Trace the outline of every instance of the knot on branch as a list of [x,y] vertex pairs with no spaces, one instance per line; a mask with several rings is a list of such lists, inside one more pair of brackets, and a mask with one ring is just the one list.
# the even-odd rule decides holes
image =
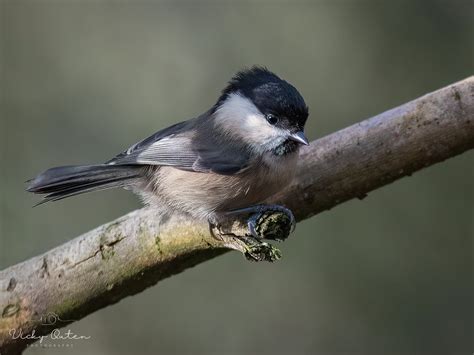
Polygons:
[[[241,252],[248,260],[255,261],[266,261],[273,262],[278,260],[283,256],[279,249],[268,243],[262,240],[265,239],[279,241],[285,240],[292,231],[293,220],[288,214],[283,211],[275,211],[269,210],[254,215],[249,219],[244,218],[234,219],[227,219],[219,222],[220,225],[210,224],[211,233],[223,243],[225,247]],[[254,219],[256,236],[252,235],[249,230],[249,221]]]

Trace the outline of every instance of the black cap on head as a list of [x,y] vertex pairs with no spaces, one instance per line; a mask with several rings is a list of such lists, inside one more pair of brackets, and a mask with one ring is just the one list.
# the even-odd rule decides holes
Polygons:
[[301,129],[303,128],[308,116],[308,108],[303,98],[296,88],[273,73],[264,67],[255,66],[251,68],[241,71],[234,75],[222,92],[216,106],[222,104],[231,93],[239,93],[251,100],[256,107],[265,115],[271,114],[276,117],[278,121],[275,125],[284,128],[292,129],[296,128]]

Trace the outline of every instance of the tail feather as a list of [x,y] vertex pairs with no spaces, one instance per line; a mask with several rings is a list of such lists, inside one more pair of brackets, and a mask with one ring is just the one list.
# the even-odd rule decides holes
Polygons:
[[52,168],[40,174],[35,178],[29,181],[29,185],[27,191],[39,194],[45,194],[44,198],[37,205],[50,201],[56,201],[65,198],[88,192],[128,186],[133,183],[133,181],[141,176],[142,167],[130,165],[91,165],[89,166],[67,166]]

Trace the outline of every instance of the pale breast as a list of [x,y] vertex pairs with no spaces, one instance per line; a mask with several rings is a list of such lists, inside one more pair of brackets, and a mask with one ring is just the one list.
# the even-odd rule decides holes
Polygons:
[[223,175],[212,173],[203,173],[187,171],[165,166],[157,167],[151,167],[148,175],[150,182],[147,186],[149,196],[145,197],[150,204],[164,204],[169,207],[192,215],[199,218],[208,218],[214,214],[240,208],[251,206],[262,202],[269,197],[282,189],[290,183],[295,170],[297,154],[290,154],[286,156],[278,157],[264,156],[251,167],[242,172],[232,175]]

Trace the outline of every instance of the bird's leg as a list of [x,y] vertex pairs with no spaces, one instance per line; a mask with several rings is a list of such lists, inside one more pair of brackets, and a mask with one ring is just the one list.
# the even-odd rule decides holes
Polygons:
[[243,214],[248,214],[249,216],[247,222],[248,230],[251,236],[258,239],[261,238],[279,241],[286,239],[295,228],[296,222],[294,215],[288,208],[278,205],[257,205],[229,211],[224,214],[227,216],[231,216]]

